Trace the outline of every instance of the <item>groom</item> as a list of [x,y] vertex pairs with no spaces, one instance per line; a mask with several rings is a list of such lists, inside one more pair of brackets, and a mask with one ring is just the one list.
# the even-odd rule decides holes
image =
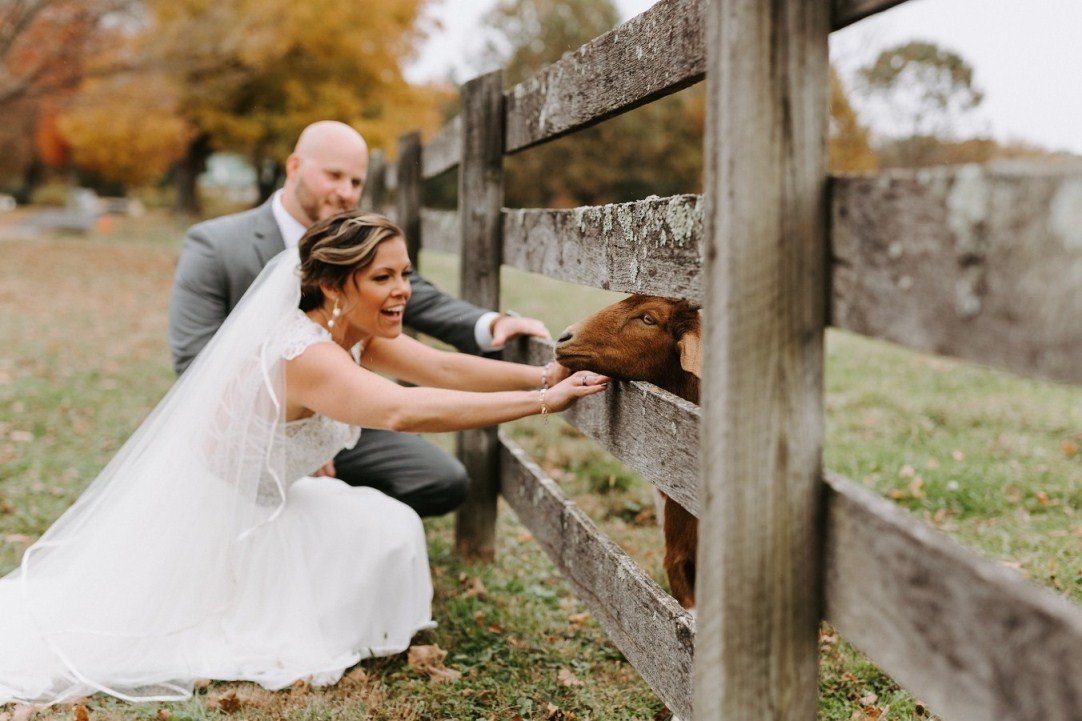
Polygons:
[[[368,148],[362,136],[349,126],[335,121],[318,121],[304,129],[287,161],[284,187],[258,208],[196,224],[188,230],[177,266],[170,305],[168,338],[178,376],[204,347],[266,263],[286,247],[294,247],[307,228],[320,219],[356,207],[362,193],[368,166]],[[321,470],[350,484],[370,486],[404,502],[422,516],[443,514],[455,509],[466,497],[469,480],[461,463],[419,436],[366,428],[355,448],[344,450]],[[521,334],[549,338],[549,332],[540,321],[488,311],[444,294],[416,274],[412,278],[412,294],[405,312],[405,324],[468,353],[477,353],[502,347],[506,341]]]

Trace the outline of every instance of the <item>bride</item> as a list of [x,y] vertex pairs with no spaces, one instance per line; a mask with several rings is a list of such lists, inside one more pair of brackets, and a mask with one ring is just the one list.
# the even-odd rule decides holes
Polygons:
[[[277,690],[301,679],[329,685],[362,658],[403,652],[416,631],[431,626],[431,586],[422,523],[411,509],[375,490],[310,475],[341,449],[356,444],[362,426],[413,432],[440,432],[485,426],[566,408],[578,398],[605,390],[608,377],[553,366],[543,369],[432,349],[400,333],[411,268],[402,232],[382,216],[352,211],[316,223],[295,250],[284,251],[266,268],[208,346],[76,503],[25,553],[20,566],[0,581],[0,702],[58,703],[101,691],[129,701],[186,699],[200,679],[249,680]],[[407,388],[386,378],[388,374],[415,385]]]

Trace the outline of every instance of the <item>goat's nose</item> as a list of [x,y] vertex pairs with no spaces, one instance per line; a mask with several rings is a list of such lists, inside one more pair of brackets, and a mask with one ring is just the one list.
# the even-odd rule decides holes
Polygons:
[[557,343],[564,343],[569,341],[573,338],[573,333],[570,327],[559,336]]

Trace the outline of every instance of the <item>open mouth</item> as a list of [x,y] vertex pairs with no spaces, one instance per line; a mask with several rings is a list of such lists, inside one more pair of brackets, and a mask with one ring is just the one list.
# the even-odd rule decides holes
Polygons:
[[381,310],[381,315],[391,320],[401,320],[404,312],[404,305],[398,305],[387,308]]

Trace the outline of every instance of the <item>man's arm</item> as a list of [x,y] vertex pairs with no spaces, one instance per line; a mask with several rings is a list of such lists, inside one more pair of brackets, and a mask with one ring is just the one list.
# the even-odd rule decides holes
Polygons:
[[180,376],[225,320],[229,312],[229,285],[224,266],[214,246],[198,224],[189,230],[185,238],[175,275],[169,310],[168,339],[173,356],[174,370]]
[[475,337],[475,327],[478,321],[487,311],[468,302],[452,297],[441,291],[416,273],[411,279],[412,294],[405,311],[404,324],[448,344],[465,353],[476,354],[481,352]]

